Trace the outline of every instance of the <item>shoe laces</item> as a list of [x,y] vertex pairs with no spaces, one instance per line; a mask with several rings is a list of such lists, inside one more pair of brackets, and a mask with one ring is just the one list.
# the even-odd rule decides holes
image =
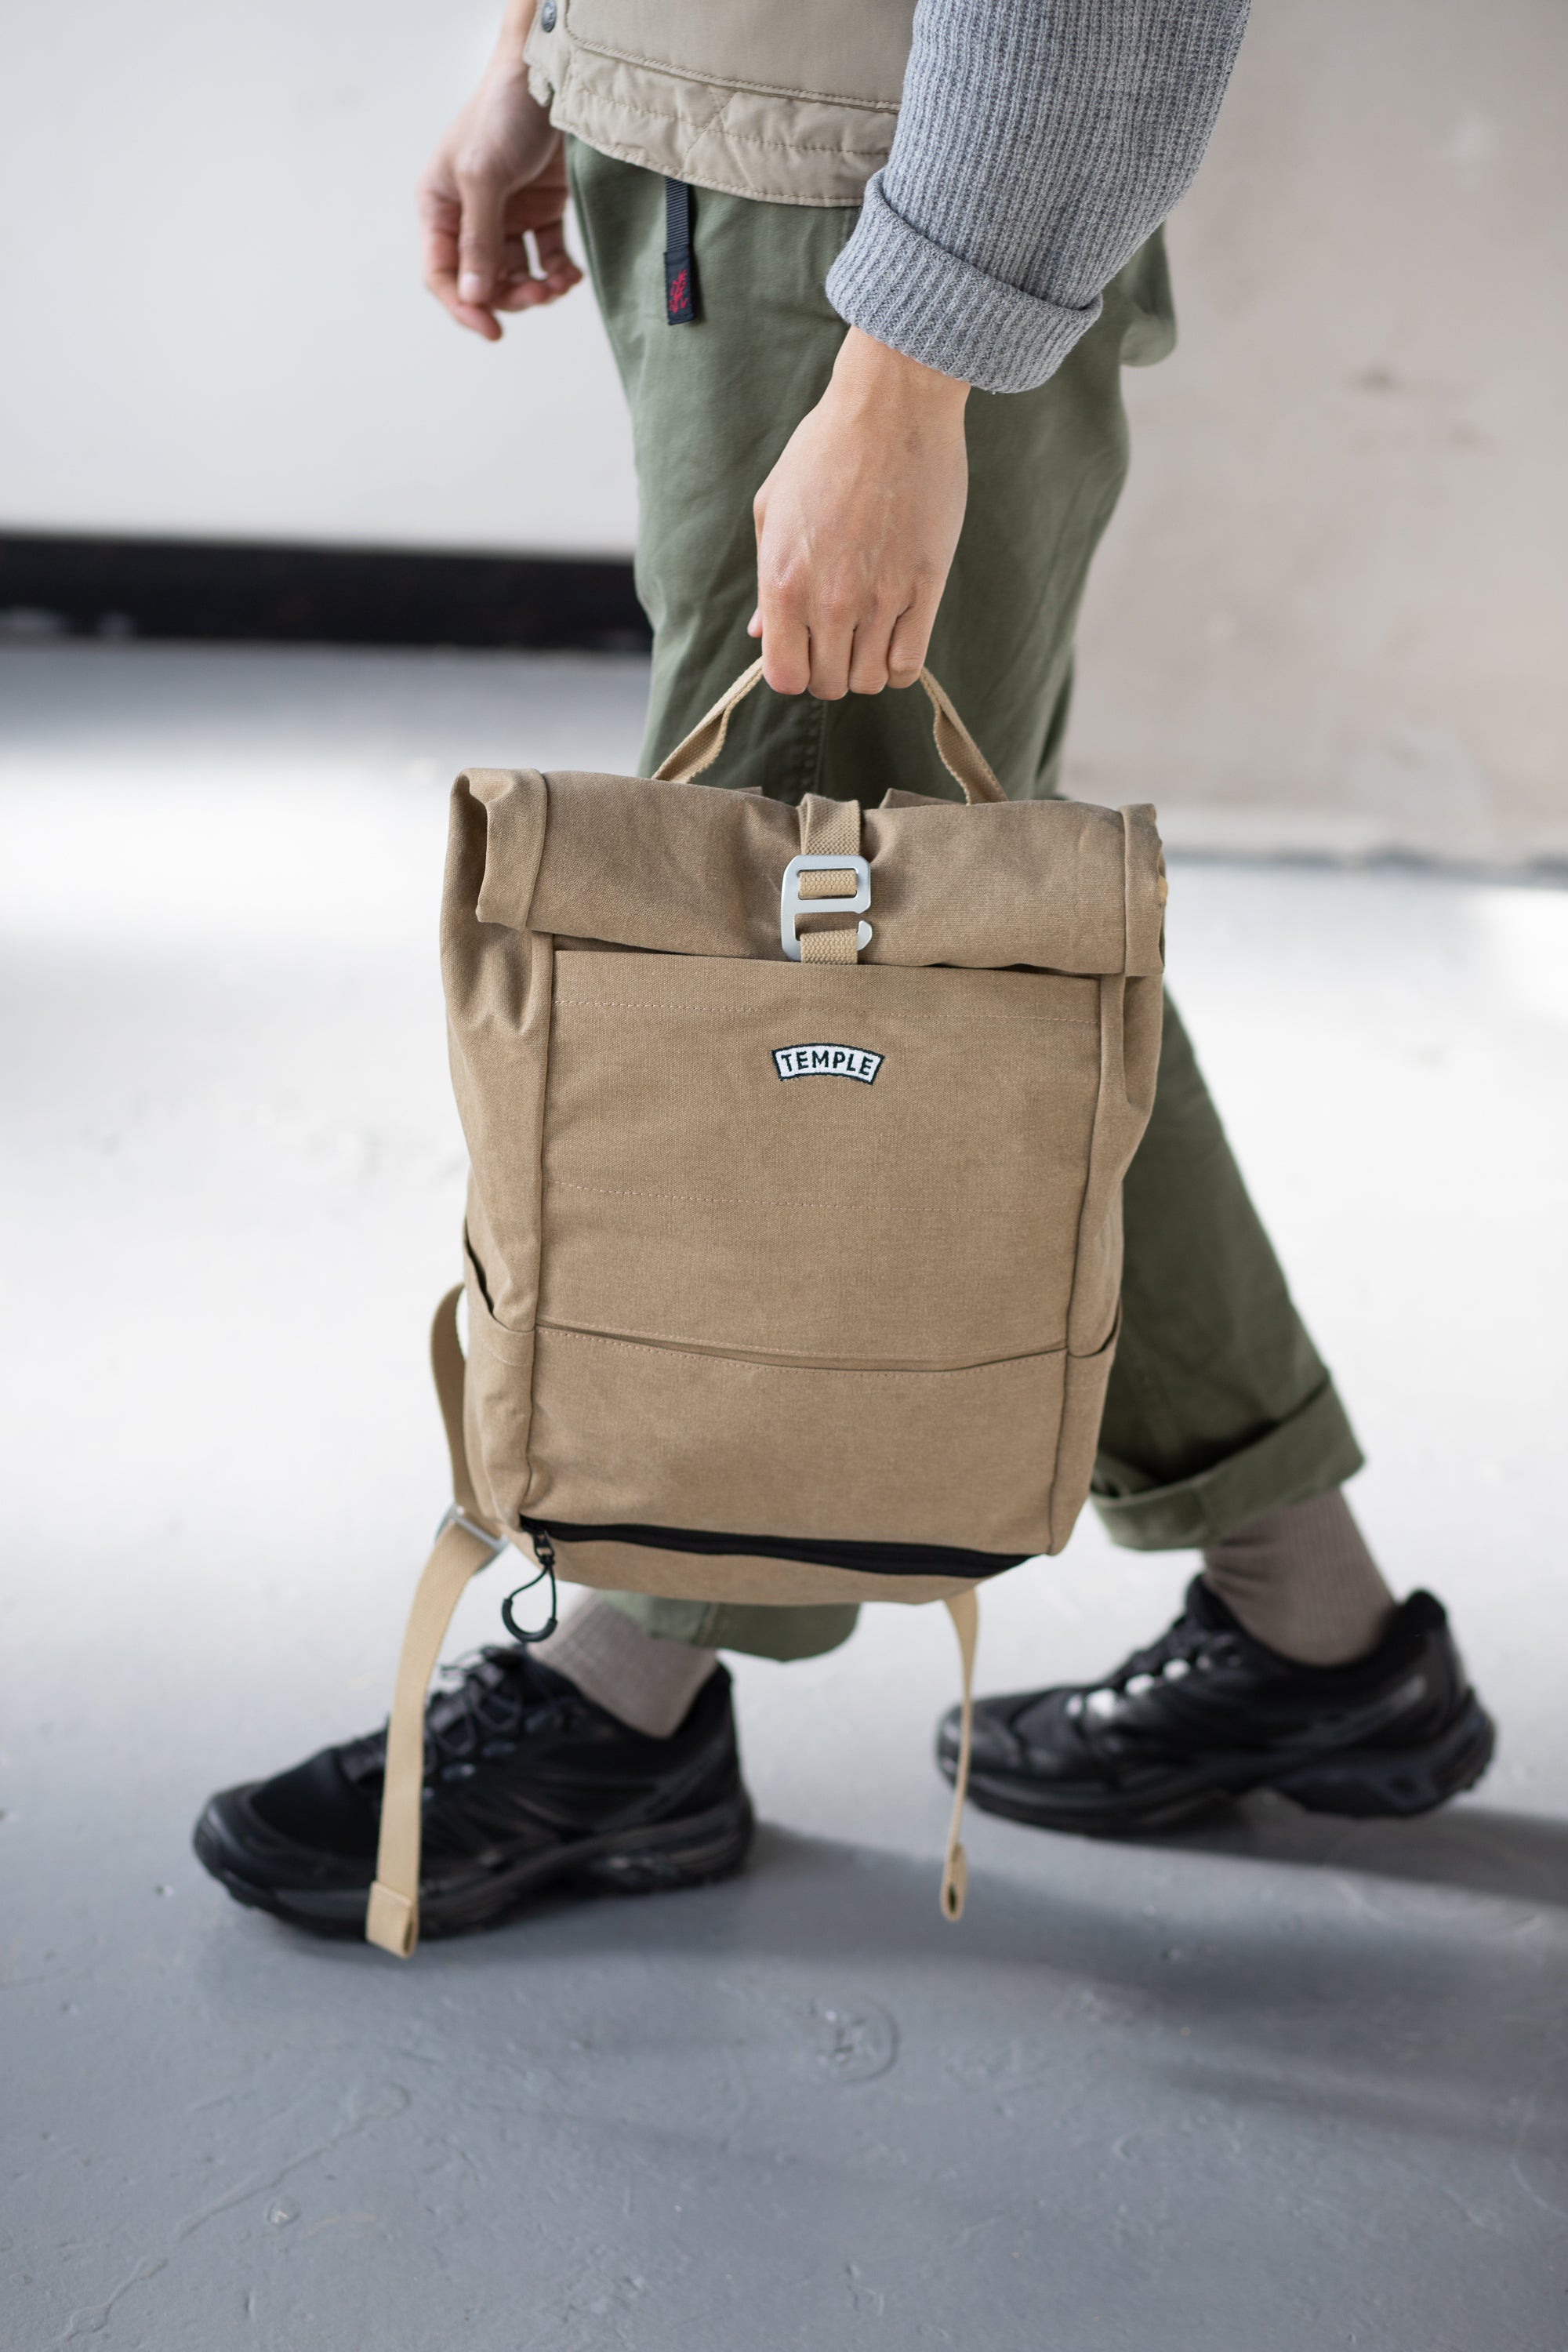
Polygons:
[[1112,1675],[1072,1696],[1066,1711],[1075,1719],[1104,1722],[1117,1716],[1129,1699],[1136,1699],[1163,1681],[1173,1685],[1195,1671],[1207,1671],[1235,1644],[1225,1632],[1205,1626],[1187,1610],[1154,1643],[1132,1653]]
[[441,1669],[446,1685],[430,1699],[426,1717],[426,1772],[447,1780],[467,1779],[481,1762],[500,1760],[511,1754],[521,1738],[547,1728],[562,1719],[573,1702],[571,1692],[542,1693],[534,1680],[524,1654],[513,1648],[487,1646]]

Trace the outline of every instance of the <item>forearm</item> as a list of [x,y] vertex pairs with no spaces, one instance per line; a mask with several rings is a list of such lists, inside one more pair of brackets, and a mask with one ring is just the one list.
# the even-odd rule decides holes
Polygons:
[[1173,208],[1194,175],[1217,114],[1246,22],[1247,0],[920,0],[898,131],[888,165],[871,181],[860,223],[827,278],[828,298],[854,326],[933,369],[993,391],[1023,391],[1047,379],[1098,316],[1102,288]]

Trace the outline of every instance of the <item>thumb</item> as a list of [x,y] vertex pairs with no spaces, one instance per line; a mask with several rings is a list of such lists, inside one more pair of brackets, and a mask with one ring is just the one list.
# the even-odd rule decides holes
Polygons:
[[457,175],[461,208],[458,247],[458,299],[464,302],[483,304],[489,300],[500,281],[503,227],[503,194],[500,183],[489,173],[459,172]]

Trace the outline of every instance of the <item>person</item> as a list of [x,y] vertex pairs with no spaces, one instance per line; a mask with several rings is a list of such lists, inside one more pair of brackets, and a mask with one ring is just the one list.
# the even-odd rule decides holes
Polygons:
[[[1129,455],[1120,372],[1165,356],[1174,332],[1161,224],[1196,171],[1242,35],[1246,0],[807,0],[786,13],[717,0],[510,0],[493,60],[420,181],[425,281],[458,327],[494,341],[507,318],[563,299],[582,277],[563,235],[569,192],[633,419],[640,512],[636,578],[655,634],[644,773],[683,736],[760,646],[768,687],[737,712],[721,782],[797,800],[805,790],[873,802],[893,782],[938,791],[912,682],[927,656],[1014,796],[1056,791],[1069,698],[1073,628],[1089,560],[1117,500]],[[1476,1781],[1494,1738],[1434,1597],[1394,1599],[1342,1491],[1363,1460],[1336,1390],[1290,1298],[1174,1011],[1168,1010],[1153,1114],[1125,1184],[1123,1310],[1092,1496],[1112,1538],[1138,1549],[1200,1549],[1204,1562],[1172,1627],[1092,1686],[1029,1688],[978,1704],[972,1795],[982,1808],[1056,1830],[1150,1832],[1215,1799],[1264,1786],[1342,1814],[1415,1813]],[[795,1660],[847,1639],[853,1608],[759,1608],[592,1594],[537,1651],[497,1643],[458,1670],[427,1708],[425,1917],[426,1933],[483,1926],[542,1885],[683,1885],[737,1866],[749,1832],[723,1649]],[[358,1928],[375,1843],[384,1735],[375,1732],[211,1801],[195,1832],[200,1857],[238,1898],[316,1928]],[[939,1763],[954,1771],[953,1717],[939,1727]]]

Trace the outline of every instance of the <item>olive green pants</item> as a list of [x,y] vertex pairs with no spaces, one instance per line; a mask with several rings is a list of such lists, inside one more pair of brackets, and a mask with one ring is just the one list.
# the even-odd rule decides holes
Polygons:
[[[593,280],[631,407],[640,499],[637,589],[654,626],[653,681],[643,772],[650,772],[756,653],[745,631],[756,600],[751,499],[798,423],[824,393],[845,328],[822,292],[828,268],[854,225],[854,211],[788,206],[694,192],[697,323],[670,327],[664,318],[662,180],[573,142],[572,182]],[[1124,1187],[1125,1250],[1121,1330],[1105,1410],[1092,1499],[1116,1542],[1146,1550],[1200,1547],[1273,1508],[1338,1486],[1363,1460],[1338,1396],[1292,1303],[1177,1017],[1168,1003],[1155,1108]],[[1174,333],[1163,247],[1156,237],[1112,281],[1101,318],[1048,383],[1023,395],[972,394],[967,408],[970,503],[928,658],[1013,797],[1054,792],[1069,698],[1073,631],[1090,558],[1115,507],[1129,461],[1120,371],[1164,357]],[[806,790],[875,803],[889,786],[956,793],[931,748],[929,705],[918,690],[826,702],[761,690],[738,709],[714,782],[796,801]],[[716,1606],[627,1595],[617,1600],[654,1633],[779,1658],[816,1654],[848,1638],[856,1609]]]

